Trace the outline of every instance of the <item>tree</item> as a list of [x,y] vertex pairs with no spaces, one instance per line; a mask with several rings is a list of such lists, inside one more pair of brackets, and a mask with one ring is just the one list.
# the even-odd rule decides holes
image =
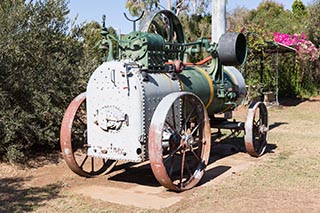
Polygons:
[[82,49],[81,61],[79,63],[78,70],[79,68],[78,75],[79,75],[78,80],[81,81],[77,83],[82,86],[85,91],[84,85],[86,85],[89,78],[93,70],[102,62],[103,58],[103,52],[99,48],[100,42],[102,37],[100,33],[101,31],[101,27],[99,23],[93,21],[88,23],[83,23],[78,26],[73,27],[71,35],[73,37],[78,41]]
[[0,101],[1,107],[0,112],[0,156],[4,159],[11,161],[23,160],[26,153],[36,147],[58,147],[60,123],[65,109],[70,100],[83,89],[85,85],[79,85],[79,68],[83,54],[83,49],[77,38],[70,34],[68,29],[69,21],[66,17],[69,11],[65,0],[46,0],[26,3],[22,0],[3,0],[0,4]]
[[292,15],[292,13],[288,10],[284,10],[284,8],[282,4],[276,2],[271,0],[267,0],[259,4],[258,8],[250,11],[249,16],[247,22],[248,23],[252,22],[258,25],[266,31],[270,32],[274,32],[274,31],[282,33],[293,33],[298,29],[296,29],[298,26],[297,21],[293,20]]
[[[307,23],[307,32],[308,38],[318,49],[319,52],[320,50],[320,1],[318,0],[314,0],[310,7],[306,10],[308,11],[307,16],[306,22],[301,22],[303,23]],[[320,91],[320,59],[317,60],[308,64],[310,66],[307,66],[305,70],[312,71],[312,75],[311,79],[312,85],[315,85],[313,89],[317,91]]]
[[128,9],[130,14],[134,16],[139,16],[142,12],[143,11],[151,11],[157,9],[159,9],[160,3],[160,1],[158,0],[127,0],[126,4],[126,8]]
[[[171,2],[171,9],[175,14],[179,16],[182,12],[186,12],[191,15],[203,15],[208,13],[208,9],[209,3],[212,1],[208,0],[176,0]],[[152,11],[160,9],[162,7],[159,0],[127,0],[126,5],[126,7],[129,11],[131,15],[138,16],[144,11],[149,12],[147,11]]]
[[295,0],[292,5],[292,11],[294,16],[300,19],[301,18],[305,16],[307,14],[305,4],[304,6],[303,2],[300,1],[302,0]]
[[243,7],[236,7],[233,11],[229,12],[227,12],[227,31],[235,32],[239,32],[240,30],[240,29],[244,28],[248,19],[249,11],[247,8]]
[[179,16],[182,12],[186,12],[191,15],[202,15],[202,16],[208,13],[209,12],[208,9],[209,3],[211,3],[211,1],[207,0],[175,0],[171,8],[175,13],[175,14]]
[[[304,57],[307,52],[302,49],[299,50],[299,56],[294,58],[292,54],[286,55],[279,60],[278,69],[281,70],[279,78],[280,92],[284,95],[297,96],[309,96],[315,94],[319,80],[315,77],[320,75],[318,75],[316,70],[319,70],[314,66],[319,66],[319,59],[316,59],[318,54],[313,51],[319,51],[314,48],[313,44],[306,40],[302,41],[297,35],[303,35],[306,30],[306,17],[312,18],[308,13],[304,16],[304,10],[301,2],[297,1],[294,2],[292,7],[297,9],[293,12],[284,10],[282,5],[272,1],[265,1],[260,4],[256,10],[250,11],[249,16],[245,23],[245,29],[249,32],[248,37],[249,48],[262,53],[264,60],[264,80],[265,86],[272,85],[275,66],[274,60],[271,56],[265,55],[264,50],[269,43],[265,41],[273,41],[273,37],[274,33],[282,35],[287,35],[294,40],[299,40],[298,44],[305,49],[305,47],[312,47],[312,51],[307,48],[309,52],[313,54],[308,57]],[[255,54],[250,54],[248,58],[249,62],[247,65],[248,72],[251,76],[257,68],[257,64],[259,63],[259,58],[255,58]],[[315,18],[311,20],[307,21],[313,27],[317,22]],[[258,73],[256,73],[253,79],[258,78]],[[317,17],[318,13],[315,13],[311,16]],[[318,29],[311,27],[310,29],[318,30]],[[307,58],[313,59],[310,61],[305,59]],[[268,17],[274,17],[271,19]]]
[[319,49],[320,45],[320,0],[314,0],[313,4],[308,8],[307,21],[304,22],[307,23],[307,27],[308,37]]

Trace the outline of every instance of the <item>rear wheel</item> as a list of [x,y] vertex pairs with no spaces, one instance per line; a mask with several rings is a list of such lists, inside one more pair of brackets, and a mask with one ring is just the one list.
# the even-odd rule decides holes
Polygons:
[[252,156],[257,157],[261,156],[264,152],[266,148],[267,144],[268,121],[268,116],[267,109],[264,103],[260,102],[258,102],[250,105],[248,114],[247,119],[245,123],[245,135],[244,137],[246,149],[248,153]]
[[87,130],[86,101],[86,93],[82,93],[75,98],[69,105],[64,115],[62,122],[60,133],[60,144],[64,159],[67,164],[72,171],[81,176],[88,177],[96,176],[105,172],[109,172],[115,165],[117,161],[111,160],[94,158],[87,155],[88,144],[87,143]]

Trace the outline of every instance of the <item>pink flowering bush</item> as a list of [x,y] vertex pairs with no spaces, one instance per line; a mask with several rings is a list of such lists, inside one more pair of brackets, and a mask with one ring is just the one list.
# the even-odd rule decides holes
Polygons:
[[303,60],[309,60],[314,61],[318,59],[319,57],[319,51],[311,41],[307,40],[306,41],[306,37],[303,33],[290,35],[291,34],[283,34],[276,32],[273,33],[274,37],[274,41],[285,45],[288,46],[294,47],[297,51],[299,58]]

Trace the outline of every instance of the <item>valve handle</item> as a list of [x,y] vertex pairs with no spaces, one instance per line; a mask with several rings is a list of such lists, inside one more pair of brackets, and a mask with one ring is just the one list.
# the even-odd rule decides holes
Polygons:
[[140,20],[143,16],[144,15],[144,11],[142,11],[142,14],[136,19],[131,19],[128,17],[126,13],[124,13],[125,18],[129,21],[132,22],[133,22],[133,30],[135,33],[136,29],[136,22]]

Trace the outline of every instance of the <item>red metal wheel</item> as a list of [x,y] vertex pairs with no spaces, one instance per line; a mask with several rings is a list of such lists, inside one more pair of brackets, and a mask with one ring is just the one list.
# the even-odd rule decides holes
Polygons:
[[86,103],[85,101],[86,97],[86,93],[81,93],[70,103],[64,115],[61,126],[60,133],[60,144],[64,159],[71,170],[80,176],[89,177],[95,176],[111,170],[116,163],[116,161],[104,159],[99,159],[91,157],[87,155],[87,150],[88,146],[87,141],[87,130]]
[[148,149],[151,168],[156,178],[161,185],[175,191],[183,191],[192,188],[199,182],[203,175],[210,155],[211,138],[209,120],[206,110],[201,100],[194,94],[187,92],[176,92],[168,95],[160,102],[155,111],[151,121],[149,132]]
[[258,102],[250,105],[246,122],[245,123],[245,135],[244,137],[246,149],[248,153],[252,156],[257,157],[261,156],[264,152],[266,148],[267,144],[268,121],[268,114],[267,109],[264,103],[260,102]]

